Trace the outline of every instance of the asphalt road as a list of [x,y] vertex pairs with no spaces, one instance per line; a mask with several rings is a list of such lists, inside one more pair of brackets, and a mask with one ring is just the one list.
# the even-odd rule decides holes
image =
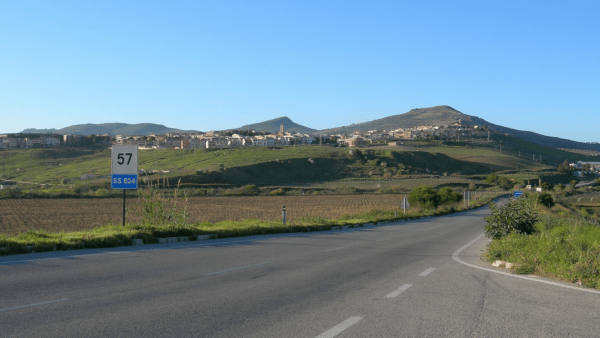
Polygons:
[[487,241],[481,236],[489,210],[485,208],[450,216],[364,228],[286,235],[262,236],[160,245],[148,245],[106,250],[86,250],[50,253],[38,253],[0,258],[0,337],[282,337],[600,337],[600,293],[534,277],[526,279],[482,269],[487,265],[478,259]]

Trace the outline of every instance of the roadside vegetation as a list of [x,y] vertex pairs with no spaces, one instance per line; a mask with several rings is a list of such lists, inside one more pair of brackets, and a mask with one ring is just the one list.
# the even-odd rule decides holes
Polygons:
[[[360,227],[365,224],[389,221],[409,220],[429,216],[439,216],[483,206],[499,194],[489,194],[471,202],[470,207],[464,207],[462,203],[449,202],[439,208],[427,208],[411,207],[405,215],[400,207],[401,195],[373,195],[374,197],[397,196],[393,203],[386,208],[375,208],[371,206],[344,209],[347,213],[335,217],[319,212],[299,214],[294,215],[295,207],[288,208],[287,222],[284,226],[281,217],[281,207],[277,205],[278,213],[272,215],[272,219],[261,220],[253,218],[237,220],[225,220],[212,223],[204,221],[192,221],[189,213],[190,201],[185,195],[175,198],[162,196],[160,191],[145,191],[137,206],[128,212],[136,221],[127,223],[123,228],[119,223],[101,226],[79,231],[52,231],[33,229],[12,235],[0,234],[0,251],[2,255],[37,251],[63,250],[82,248],[113,247],[132,244],[133,239],[142,239],[145,244],[157,243],[159,238],[170,237],[186,237],[190,240],[196,240],[199,235],[209,235],[213,238],[220,238],[267,234],[328,230],[343,226]],[[347,197],[355,197],[357,202],[369,202],[363,195],[351,195]],[[456,196],[452,190],[448,188],[440,193],[445,196]],[[315,197],[310,196],[306,201]]]
[[485,230],[487,236],[493,239],[485,256],[490,261],[501,261],[513,264],[512,269],[518,274],[534,274],[579,284],[592,288],[600,289],[600,188],[582,188],[564,187],[552,187],[551,192],[537,193],[529,193],[515,200],[503,207],[498,207],[492,204],[492,215],[487,219],[488,223]]

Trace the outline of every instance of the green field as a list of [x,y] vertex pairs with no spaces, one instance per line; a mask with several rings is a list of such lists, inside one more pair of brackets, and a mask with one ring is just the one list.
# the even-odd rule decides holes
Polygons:
[[[326,146],[248,147],[229,149],[204,149],[190,150],[168,149],[139,150],[139,168],[151,172],[140,177],[144,184],[169,184],[170,189],[180,182],[184,188],[197,188],[207,186],[234,187],[249,184],[262,186],[303,185],[318,182],[334,182],[346,179],[366,179],[370,180],[387,179],[424,178],[434,175],[438,177],[476,175],[481,179],[486,173],[502,171],[508,174],[520,172],[518,180],[538,178],[537,170],[550,168],[523,156],[518,156],[518,152],[505,147],[501,153],[485,142],[454,142],[452,146],[435,142],[419,141],[404,147],[381,146],[353,149],[351,154],[350,149]],[[81,185],[98,188],[108,188],[110,169],[110,149],[96,150],[84,148],[58,148],[54,149],[17,149],[0,151],[1,170],[0,178],[18,181],[22,189],[45,189],[51,191],[72,191]],[[80,180],[81,174],[94,173],[98,178],[94,180]],[[557,150],[556,155],[565,153]]]

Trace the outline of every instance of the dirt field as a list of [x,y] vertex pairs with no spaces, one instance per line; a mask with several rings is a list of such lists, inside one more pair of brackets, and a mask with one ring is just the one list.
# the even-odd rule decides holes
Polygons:
[[[330,218],[336,218],[351,214],[355,214],[375,209],[394,209],[399,207],[404,195],[391,194],[387,195],[328,195],[306,196],[257,196],[235,197],[193,197],[188,199],[189,222],[206,221],[213,223],[224,220],[260,219],[265,220],[280,220],[282,215],[282,206],[286,207],[288,221],[291,222],[305,216],[320,216]],[[42,229],[50,231],[73,231],[91,228],[111,223],[119,225],[122,221],[122,199],[107,198],[105,199],[12,199],[0,200],[0,234],[13,234],[33,229]],[[128,221],[136,221],[135,210],[139,210],[140,199],[127,199]],[[179,197],[177,205],[182,206],[184,200]]]

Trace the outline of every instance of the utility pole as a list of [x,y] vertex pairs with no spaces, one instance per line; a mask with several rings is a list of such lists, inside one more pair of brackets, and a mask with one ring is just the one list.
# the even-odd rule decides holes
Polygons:
[[488,129],[488,141],[490,141],[490,132]]

